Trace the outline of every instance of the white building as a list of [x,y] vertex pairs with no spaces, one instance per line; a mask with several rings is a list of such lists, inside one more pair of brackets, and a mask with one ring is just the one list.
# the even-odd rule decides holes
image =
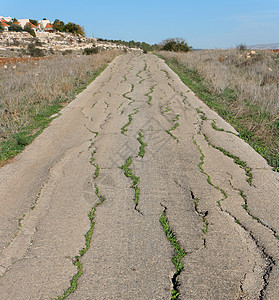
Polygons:
[[38,27],[42,30],[44,30],[47,24],[51,23],[50,22],[49,20],[39,20],[38,23]]
[[31,21],[28,19],[18,19],[18,22],[21,27],[22,27],[23,29],[27,22],[28,23]]

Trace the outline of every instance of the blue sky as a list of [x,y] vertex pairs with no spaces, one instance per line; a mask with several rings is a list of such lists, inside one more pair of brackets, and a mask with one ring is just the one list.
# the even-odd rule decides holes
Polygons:
[[130,0],[97,0],[85,0],[39,1],[19,0],[7,1],[1,0],[0,15],[22,18],[40,19],[44,17],[53,21],[57,18],[66,22],[71,21],[84,26],[87,36],[101,37],[111,39],[117,39],[143,41],[150,43],[158,43],[164,39],[171,37],[183,37],[193,48],[225,48],[234,47],[241,43],[249,45],[261,43],[279,43],[279,0],[183,0],[148,0],[140,0],[134,1]]

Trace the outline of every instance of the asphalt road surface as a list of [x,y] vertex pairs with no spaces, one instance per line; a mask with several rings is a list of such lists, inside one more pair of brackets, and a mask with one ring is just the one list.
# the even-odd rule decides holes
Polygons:
[[237,132],[195,96],[165,64],[162,60],[151,54],[127,54],[116,58],[98,78],[56,117],[48,128],[11,163],[0,168],[0,299],[113,299],[168,299],[177,297],[184,299],[279,299],[279,177],[251,147],[238,137]]

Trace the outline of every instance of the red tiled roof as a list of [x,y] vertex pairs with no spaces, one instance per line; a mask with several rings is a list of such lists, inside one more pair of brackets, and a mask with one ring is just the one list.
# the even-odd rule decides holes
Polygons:
[[9,26],[8,23],[7,25],[5,20],[0,20],[1,25],[5,26]]
[[53,28],[53,25],[49,23],[47,23],[45,28]]
[[26,25],[28,25],[32,28],[36,28],[38,27],[33,24],[29,22],[27,22]]

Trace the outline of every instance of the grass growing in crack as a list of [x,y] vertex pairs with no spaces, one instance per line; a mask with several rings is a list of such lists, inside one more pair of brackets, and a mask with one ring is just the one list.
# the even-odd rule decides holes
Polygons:
[[148,145],[144,142],[143,142],[142,138],[144,137],[142,131],[139,131],[137,140],[139,141],[140,145],[140,147],[138,155],[143,158],[145,154],[145,147]]
[[169,79],[171,78],[168,72],[169,71],[167,71],[163,69],[160,70],[165,73],[168,80]]
[[172,121],[175,123],[171,129],[165,131],[172,137],[172,138],[178,142],[179,142],[178,138],[170,132],[174,130],[179,126],[179,123],[176,121],[178,121],[180,116],[179,115],[178,113],[176,116]]
[[130,101],[128,104],[129,105],[134,102],[135,102],[135,100],[128,96],[126,95],[133,92],[134,90],[134,84],[131,84],[131,90],[123,94],[122,95],[122,96]]
[[225,191],[218,186],[217,186],[213,184],[209,175],[209,174],[206,173],[203,167],[204,161],[205,156],[204,155],[201,148],[200,147],[197,142],[193,136],[193,142],[196,146],[201,154],[200,161],[199,165],[198,166],[200,170],[207,178],[207,182],[216,189],[220,191],[222,193],[223,197],[222,199],[217,201],[218,206],[221,208],[221,201],[225,201],[223,200],[227,199],[227,195]]
[[147,104],[150,105],[151,105],[152,98],[151,94],[153,93],[155,86],[157,86],[157,84],[153,84],[155,85],[151,86],[150,91],[144,95],[148,97]]
[[208,213],[208,212],[207,210],[204,214],[203,212],[199,210],[198,206],[199,202],[199,198],[195,197],[192,191],[191,190],[191,194],[193,201],[194,199],[194,205],[196,213],[202,218],[204,224],[202,229],[203,235],[207,233],[208,231],[208,220],[207,222],[206,217]]
[[226,131],[222,128],[218,128],[215,123],[215,122],[214,120],[211,124],[212,128],[217,131]]
[[203,120],[207,120],[207,118],[204,113],[204,112],[197,108],[196,109],[197,113],[199,114],[201,119]]
[[171,299],[179,299],[179,293],[180,295],[178,288],[179,283],[178,282],[178,277],[181,272],[183,269],[183,264],[180,260],[187,254],[176,239],[175,235],[171,229],[166,215],[166,207],[160,218],[160,222],[161,226],[162,226],[167,238],[171,244],[174,249],[175,253],[172,259],[172,261],[176,268],[176,272],[172,280],[173,285],[173,289],[171,295]]
[[139,84],[141,84],[145,79],[139,75],[145,70],[141,70],[135,75],[139,78],[140,78]]
[[128,121],[121,129],[121,133],[124,134],[128,131],[127,127],[130,125],[133,119],[132,116],[138,113],[138,108],[135,108],[133,113],[129,114],[128,117]]
[[[169,112],[171,110],[169,106],[171,104],[168,102],[165,107],[165,110],[162,110],[162,114]],[[161,106],[161,108],[162,108],[162,107]]]
[[252,185],[253,175],[251,172],[251,168],[248,167],[246,162],[242,161],[239,157],[235,156],[228,151],[224,149],[221,147],[216,146],[212,144],[209,140],[205,134],[204,137],[208,144],[215,149],[219,150],[220,151],[225,155],[233,159],[235,164],[239,165],[245,172],[247,178],[246,180],[250,186]]
[[140,188],[138,186],[138,182],[139,184],[140,177],[138,177],[133,174],[131,169],[129,168],[132,163],[132,156],[128,157],[124,165],[120,168],[124,170],[124,173],[127,178],[131,178],[133,182],[132,188],[134,189],[135,193],[135,199],[134,197],[135,206],[137,206],[139,201],[140,192]]
[[242,206],[243,208],[252,219],[258,222],[258,223],[272,231],[274,236],[277,240],[279,240],[279,236],[276,231],[276,230],[272,228],[264,223],[257,217],[256,217],[250,212],[248,204],[247,197],[244,193],[243,190],[234,188],[231,182],[230,183],[233,189],[238,191],[240,196],[241,196],[244,201],[244,204]]

